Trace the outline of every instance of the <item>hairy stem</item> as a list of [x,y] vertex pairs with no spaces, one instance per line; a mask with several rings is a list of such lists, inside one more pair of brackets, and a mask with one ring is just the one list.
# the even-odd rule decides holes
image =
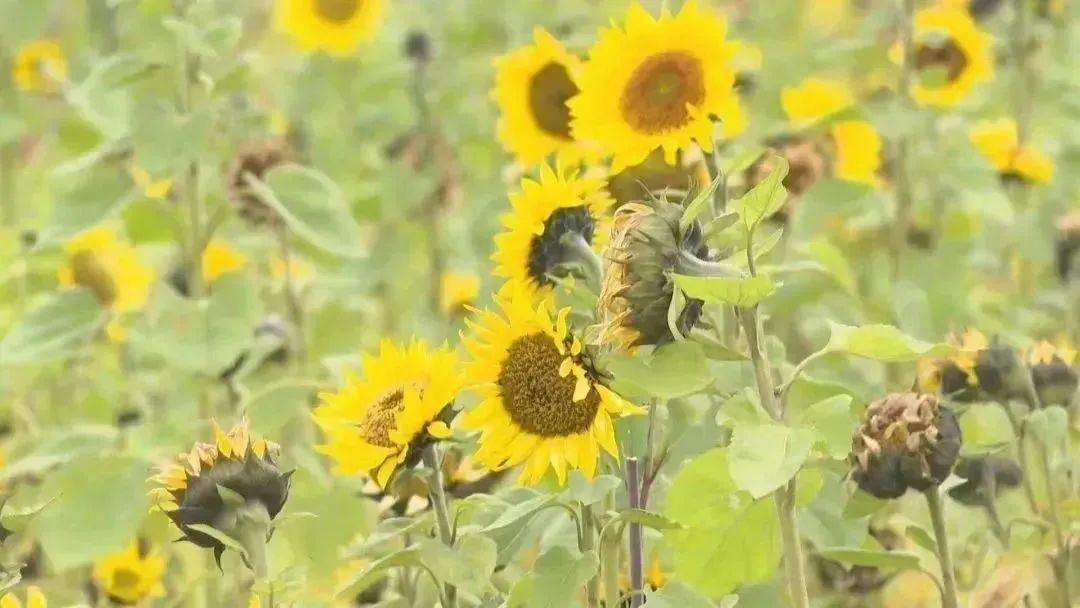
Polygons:
[[[424,449],[423,456],[423,462],[431,471],[431,476],[428,484],[430,501],[434,509],[440,540],[449,547],[453,546],[453,532],[450,521],[440,458],[436,451],[436,444],[431,444]],[[444,589],[445,601],[444,608],[457,608],[457,588],[447,582]]]
[[957,587],[952,557],[945,523],[943,507],[938,486],[936,485],[924,492],[931,518],[935,536],[937,553],[941,570],[943,587],[942,604],[943,608],[958,608]]

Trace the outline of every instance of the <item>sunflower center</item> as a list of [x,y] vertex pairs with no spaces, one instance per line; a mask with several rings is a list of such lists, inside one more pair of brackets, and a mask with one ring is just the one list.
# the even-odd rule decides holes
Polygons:
[[319,16],[328,21],[336,23],[343,23],[349,21],[359,10],[362,0],[315,0],[314,5],[315,11]]
[[566,102],[578,93],[578,89],[571,79],[565,67],[558,63],[552,62],[547,64],[532,77],[529,88],[529,108],[539,128],[548,134],[561,139],[572,140],[569,129],[570,113]]
[[117,297],[117,286],[108,269],[98,255],[93,252],[84,250],[76,253],[71,257],[70,262],[73,279],[75,283],[92,291],[102,305],[107,307],[113,304]]
[[939,69],[944,71],[948,82],[952,82],[959,78],[966,67],[968,62],[967,57],[961,48],[951,39],[944,39],[934,43],[927,42],[918,45],[915,51],[915,65],[917,70],[924,70]]
[[678,50],[651,56],[635,69],[622,93],[620,108],[624,119],[636,130],[649,134],[653,134],[680,127],[687,123],[691,117],[688,107],[701,104],[705,98],[704,74],[700,61],[687,53]]
[[599,408],[600,400],[598,392],[592,389],[582,401],[573,401],[577,377],[571,373],[564,377],[558,372],[566,356],[560,353],[552,337],[542,331],[517,338],[510,346],[497,380],[505,409],[511,420],[524,431],[543,437],[563,437],[584,432],[591,428]]
[[121,590],[129,590],[136,587],[140,583],[141,578],[138,572],[125,568],[120,568],[114,572],[112,581],[114,589]]
[[560,208],[553,212],[544,223],[544,229],[542,233],[533,237],[530,244],[528,259],[528,274],[538,285],[550,285],[554,283],[549,274],[559,266],[571,260],[573,255],[562,242],[563,237],[572,232],[578,233],[588,244],[592,242],[596,223],[587,206],[580,206]]
[[395,428],[396,415],[404,409],[404,387],[398,387],[380,397],[367,408],[358,426],[364,440],[373,445],[390,448],[396,447],[389,437],[390,431]]

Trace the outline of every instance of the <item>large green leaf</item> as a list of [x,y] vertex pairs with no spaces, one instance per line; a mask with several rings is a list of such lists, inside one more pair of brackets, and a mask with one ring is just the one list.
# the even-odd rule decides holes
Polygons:
[[670,518],[683,524],[687,528],[667,533],[675,558],[675,569],[678,577],[710,597],[721,596],[741,586],[768,579],[774,576],[780,556],[780,539],[774,503],[771,499],[754,500],[748,493],[739,490],[729,473],[728,448],[717,448],[703,454],[686,464],[673,481],[665,502],[665,512]]
[[42,239],[49,242],[56,242],[65,240],[112,217],[119,215],[134,198],[135,190],[130,178],[121,171],[99,168],[77,177],[65,177],[65,182],[71,182],[60,193],[56,201],[52,216],[52,223],[43,230]]
[[815,437],[811,430],[783,426],[775,424],[755,425],[751,423],[736,426],[728,455],[729,474],[736,487],[749,493],[755,499],[766,496],[792,479],[809,456]]
[[360,228],[350,212],[341,189],[328,177],[320,172],[310,168],[290,164],[276,167],[267,174],[262,183],[252,176],[249,183],[259,198],[275,210],[295,233],[314,245],[333,253],[350,257],[358,257],[366,254],[360,240]]
[[146,491],[146,479],[150,471],[150,464],[140,459],[121,456],[80,459],[46,479],[44,491],[45,496],[57,495],[56,499],[32,524],[53,567],[61,570],[90,563],[108,553],[117,551],[127,545],[134,537],[149,507]]
[[698,392],[712,382],[712,376],[706,364],[706,359],[701,345],[689,341],[669,343],[658,348],[651,354],[632,356],[618,356],[611,359],[609,369],[620,384],[627,385],[634,392],[662,399],[672,399]]
[[840,249],[824,238],[820,238],[810,243],[809,248],[812,256],[847,293],[854,296],[858,295],[855,273],[850,263]]
[[179,115],[170,108],[155,104],[148,104],[133,114],[132,137],[135,148],[136,160],[141,168],[156,178],[173,174],[189,162],[200,158],[209,141],[213,126],[211,113],[205,108],[188,115]]
[[821,557],[851,565],[868,566],[891,569],[910,569],[918,567],[919,558],[916,554],[900,551],[890,551],[849,548],[826,548],[818,552]]
[[764,275],[741,277],[702,277],[676,274],[672,274],[674,281],[688,296],[710,302],[727,304],[740,307],[751,307],[775,291],[776,286],[768,275]]
[[946,355],[954,349],[946,344],[925,342],[912,337],[889,325],[868,325],[857,327],[845,325],[829,321],[831,333],[830,339],[824,350],[831,352],[841,352],[865,358],[887,362],[899,362],[912,361],[921,357],[933,355]]
[[387,571],[392,568],[404,566],[415,566],[421,564],[421,552],[416,546],[397,551],[370,563],[358,571],[352,576],[337,587],[335,595],[340,598],[354,598],[363,591],[384,577]]
[[766,219],[778,211],[784,204],[787,198],[787,192],[782,183],[788,173],[789,168],[788,161],[782,157],[773,155],[766,161],[773,164],[773,168],[767,177],[740,198],[731,203],[732,207],[739,215],[748,231],[753,231],[762,220]]
[[60,358],[72,352],[95,334],[102,326],[105,316],[97,299],[90,291],[81,288],[55,292],[47,295],[35,303],[21,320],[17,322],[0,341],[0,365],[40,363]]
[[541,555],[533,569],[533,583],[528,605],[534,608],[570,608],[578,606],[583,587],[597,572],[599,561],[595,551],[589,551],[582,553],[557,545]]
[[816,433],[816,440],[830,457],[834,459],[845,459],[850,451],[852,431],[855,427],[857,420],[851,409],[852,398],[848,395],[835,395],[810,405],[804,415],[804,422]]
[[[699,593],[689,586],[676,579],[665,583],[661,588],[648,594],[643,608],[717,608],[715,604],[707,597]],[[729,607],[735,606],[737,602],[730,601],[721,605]]]
[[493,573],[496,565],[497,551],[496,543],[490,538],[477,534],[466,534],[457,540],[453,548],[447,546],[437,539],[431,538],[422,539],[419,545],[422,560],[441,581],[451,584],[467,592],[478,594],[489,586],[489,579]]

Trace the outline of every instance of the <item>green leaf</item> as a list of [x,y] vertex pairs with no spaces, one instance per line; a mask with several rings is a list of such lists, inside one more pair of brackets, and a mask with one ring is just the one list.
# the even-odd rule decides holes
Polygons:
[[599,564],[598,558],[594,550],[581,553],[556,545],[540,556],[533,569],[534,579],[528,605],[537,608],[570,608],[578,606],[579,598],[583,586],[596,574]]
[[834,459],[845,459],[850,451],[852,431],[855,427],[857,420],[851,411],[852,398],[848,395],[836,395],[810,405],[806,410],[805,419],[816,434],[818,443],[822,445],[829,456]]
[[562,493],[565,501],[572,502],[578,502],[587,506],[599,503],[617,489],[623,485],[623,479],[613,475],[599,475],[592,479],[587,478],[577,470],[570,472],[566,488]]
[[819,238],[812,242],[809,247],[811,255],[846,292],[853,296],[857,296],[858,292],[855,274],[849,262],[840,249],[824,238]]
[[[715,608],[715,604],[707,597],[702,595],[681,581],[674,580],[665,583],[661,588],[648,594],[643,608]],[[735,606],[734,602],[726,606]]]
[[718,164],[720,174],[729,176],[737,174],[746,170],[766,152],[766,148],[756,144],[751,144],[747,147],[732,157],[721,159]]
[[127,87],[152,73],[161,66],[149,63],[132,55],[114,55],[99,61],[92,62],[90,72],[83,81],[69,91],[67,95],[68,102],[89,122],[111,139],[119,138],[128,135],[132,103]]
[[1055,405],[1033,411],[1027,415],[1025,422],[1035,438],[1052,450],[1057,450],[1063,445],[1069,429],[1068,415],[1062,406]]
[[687,204],[681,217],[679,223],[679,230],[680,234],[685,233],[698,217],[703,209],[709,202],[722,180],[722,177],[717,177],[704,189],[698,193],[692,201]]
[[0,512],[0,526],[11,532],[18,532],[26,528],[30,521],[34,518],[48,506],[55,501],[56,496],[48,500],[25,507],[19,508],[10,508],[6,503],[2,505],[2,512]]
[[928,531],[920,526],[914,524],[906,526],[905,535],[914,542],[921,547],[932,553],[936,554],[937,550],[937,544]]
[[311,381],[292,378],[286,378],[269,384],[252,393],[243,403],[241,408],[250,418],[252,430],[263,436],[274,436],[289,423],[297,418],[302,412],[297,406],[308,401],[316,391]]
[[141,168],[155,178],[159,178],[171,175],[188,163],[201,157],[209,142],[213,127],[212,117],[208,108],[203,108],[189,115],[179,115],[171,108],[156,104],[147,104],[134,113],[132,128],[132,140],[135,147],[136,161]]
[[97,299],[90,291],[79,288],[51,293],[36,301],[22,319],[17,322],[0,341],[0,365],[9,365],[46,362],[57,359],[69,354],[88,341],[101,327],[105,316]]
[[741,586],[769,579],[774,576],[780,556],[780,539],[774,503],[770,499],[753,500],[748,493],[739,491],[729,473],[728,448],[717,448],[704,453],[686,464],[675,477],[665,499],[665,515],[687,527],[667,533],[675,558],[675,568],[677,577],[711,597],[722,596]]
[[235,551],[246,558],[247,552],[238,540],[219,530],[209,525],[203,524],[193,524],[188,527],[195,531],[202,533],[216,540],[227,548]]
[[38,476],[56,467],[76,459],[91,458],[115,448],[118,432],[116,428],[111,426],[76,425],[65,428],[46,431],[35,438],[34,445],[28,453],[0,468],[0,483],[24,476]]
[[419,546],[422,560],[442,582],[448,583],[470,593],[480,594],[489,584],[489,579],[493,573],[496,565],[497,549],[496,543],[490,538],[477,534],[466,534],[457,540],[453,548],[447,546],[439,540],[432,538],[421,539]]
[[788,173],[789,167],[788,162],[785,158],[773,155],[769,160],[774,166],[770,174],[742,197],[732,202],[732,206],[742,219],[748,232],[752,232],[762,220],[766,219],[779,210],[785,203],[788,194],[782,183]]
[[869,325],[857,327],[844,325],[828,321],[831,332],[830,339],[824,350],[831,352],[842,352],[856,356],[886,362],[900,362],[911,361],[926,356],[939,356],[949,354],[954,349],[946,344],[924,342],[908,335],[889,325]]
[[63,178],[72,185],[64,188],[58,196],[53,211],[51,224],[43,231],[42,240],[49,242],[63,241],[110,218],[118,216],[135,198],[135,189],[129,177],[119,170],[95,169],[90,171],[81,179],[70,177]]
[[775,291],[776,286],[768,275],[760,275],[752,277],[701,277],[677,274],[671,275],[675,282],[688,296],[710,302],[721,303],[741,307],[751,307]]
[[628,386],[631,391],[666,400],[673,399],[698,392],[710,384],[712,380],[701,345],[688,341],[669,343],[659,347],[651,354],[632,356],[628,355],[613,357],[608,364],[609,369],[621,385]]
[[974,456],[991,454],[999,451],[1013,442],[1016,437],[1007,413],[1001,407],[971,407],[964,412],[959,421],[963,440],[961,447],[961,453],[966,456]]
[[891,551],[862,549],[842,547],[843,548],[827,548],[818,552],[821,557],[846,564],[862,566],[870,566],[891,569],[913,569],[918,567],[919,558],[916,554],[900,551]]
[[683,528],[683,525],[660,514],[641,509],[624,509],[618,513],[617,518],[622,521],[639,524],[646,527],[663,532],[670,530],[675,530]]
[[290,164],[276,167],[265,176],[265,181],[261,182],[253,177],[249,177],[249,184],[260,199],[275,210],[295,233],[314,245],[333,253],[349,257],[362,257],[365,253],[360,241],[360,228],[351,214],[340,188],[327,176],[313,169]]
[[528,525],[531,518],[544,509],[558,501],[558,495],[550,494],[540,494],[531,498],[505,509],[497,519],[483,528],[482,532],[497,542],[499,550],[498,563],[506,563],[519,549],[529,533]]
[[365,567],[356,572],[353,576],[338,586],[335,596],[339,598],[354,598],[366,589],[383,578],[387,570],[395,567],[408,566],[417,566],[421,564],[421,552],[415,546],[397,551],[370,563]]
[[728,455],[729,472],[736,488],[746,491],[755,499],[766,496],[793,478],[810,454],[814,439],[813,433],[806,429],[792,428],[775,424],[759,425],[744,424],[736,427]]
[[42,512],[32,524],[52,565],[59,571],[91,563],[106,554],[120,550],[135,536],[148,509],[145,481],[149,471],[149,463],[139,459],[120,456],[82,458],[46,478],[42,493],[47,496],[57,496],[55,502]]

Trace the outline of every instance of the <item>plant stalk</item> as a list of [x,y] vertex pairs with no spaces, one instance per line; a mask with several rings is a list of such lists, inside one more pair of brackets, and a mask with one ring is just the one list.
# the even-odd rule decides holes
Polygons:
[[[581,537],[581,550],[585,552],[596,549],[596,536],[597,532],[591,507],[581,503],[580,507],[581,511],[580,517],[582,534]],[[600,604],[600,599],[599,594],[601,574],[599,572],[587,581],[586,590],[586,603],[588,608],[599,608]]]
[[[629,525],[629,567],[631,594],[629,604],[630,608],[640,608],[643,601],[643,533],[641,525],[632,521]],[[625,461],[626,471],[626,483],[628,494],[629,508],[638,509],[642,508],[640,492],[640,477],[638,467],[638,459],[634,457],[627,457]]]
[[[618,537],[608,539],[602,533],[600,539],[602,554],[602,560],[601,567],[603,579],[604,601],[604,606],[619,606],[619,579],[621,556],[621,544]],[[604,500],[604,512],[611,512],[615,510],[616,506],[613,494],[609,494]]]
[[[423,454],[423,461],[426,467],[432,470],[428,486],[429,490],[429,498],[435,512],[437,525],[440,537],[443,543],[449,547],[453,547],[453,531],[450,520],[442,470],[441,460],[436,450],[436,444],[432,443],[425,448]],[[443,608],[457,608],[457,588],[447,582],[444,586],[445,603]]]
[[1023,475],[1022,483],[1026,499],[1032,514],[1039,515],[1040,511],[1032,483],[1030,460],[1027,447],[1026,434],[1024,425],[1006,401],[999,401],[999,405],[1003,408],[1009,419],[1014,433],[1017,438],[1017,456]]
[[943,608],[958,608],[957,587],[952,557],[945,523],[943,507],[939,492],[939,487],[936,485],[924,492],[931,518],[935,536],[937,552],[942,573],[943,592],[942,603]]

